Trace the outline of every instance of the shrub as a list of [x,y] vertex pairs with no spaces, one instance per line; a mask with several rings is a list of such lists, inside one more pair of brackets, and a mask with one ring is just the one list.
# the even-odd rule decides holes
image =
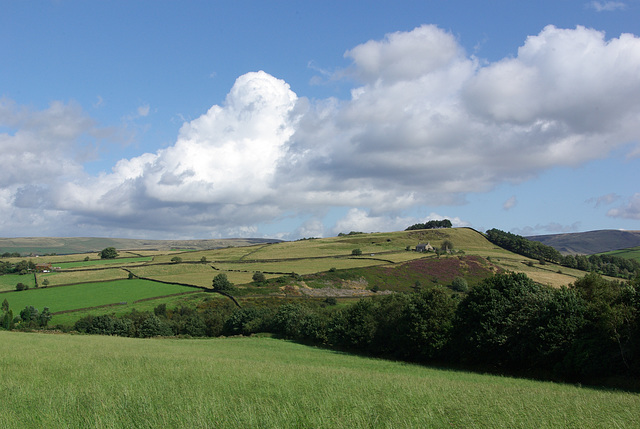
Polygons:
[[29,286],[21,282],[19,282],[18,284],[17,282],[16,289],[17,291],[21,291],[29,289]]
[[337,305],[337,299],[334,297],[327,297],[324,301],[327,305],[331,305],[332,306]]
[[257,283],[261,283],[267,280],[265,276],[262,272],[258,271],[257,271],[253,274],[252,279],[253,281]]
[[451,284],[451,289],[458,292],[466,292],[468,289],[468,284],[466,280],[464,278],[460,277],[455,277]]
[[182,262],[182,258],[178,256],[175,256],[171,258],[171,262],[179,263]]
[[354,256],[361,256],[362,254],[362,250],[358,248],[357,249],[353,249],[351,254]]

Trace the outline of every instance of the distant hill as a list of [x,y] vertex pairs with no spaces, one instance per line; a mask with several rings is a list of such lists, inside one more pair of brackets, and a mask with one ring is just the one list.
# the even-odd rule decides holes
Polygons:
[[18,252],[22,254],[47,254],[51,253],[62,254],[97,252],[107,247],[114,247],[119,250],[166,250],[177,249],[202,250],[244,246],[283,241],[274,239],[246,238],[187,240],[155,240],[87,237],[75,237],[71,238],[57,237],[27,237],[25,238],[0,238],[0,253],[10,252],[8,253]]
[[540,242],[554,248],[563,254],[582,254],[587,255],[640,246],[640,231],[606,230],[596,230],[596,231],[530,236],[526,237],[527,239]]

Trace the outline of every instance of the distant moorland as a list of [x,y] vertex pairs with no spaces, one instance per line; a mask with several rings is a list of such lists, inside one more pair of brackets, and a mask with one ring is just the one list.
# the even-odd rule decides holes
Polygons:
[[599,230],[595,231],[531,236],[526,237],[527,239],[537,241],[554,248],[563,254],[567,255],[571,254],[588,255],[606,252],[640,246],[640,231],[608,230]]

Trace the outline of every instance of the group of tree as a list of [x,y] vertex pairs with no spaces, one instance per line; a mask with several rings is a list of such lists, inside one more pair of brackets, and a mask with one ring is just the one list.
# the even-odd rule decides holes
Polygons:
[[630,279],[640,275],[640,262],[632,259],[603,254],[588,255],[590,256],[580,255],[569,255],[563,256],[561,265],[572,268],[576,268],[585,271],[593,271],[608,276]]
[[19,315],[14,317],[13,311],[10,308],[6,298],[2,303],[1,307],[0,324],[0,328],[7,330],[16,329],[26,329],[43,328],[47,326],[52,317],[48,307],[44,307],[43,311],[39,313],[38,309],[33,306],[27,306],[22,310],[20,311]]
[[[519,375],[585,382],[608,376],[640,377],[640,278],[628,283],[607,281],[595,273],[587,275],[570,286],[557,289],[537,284],[523,274],[508,273],[495,275],[463,293],[453,293],[443,288],[418,288],[412,293],[399,293],[363,299],[348,307],[336,307],[334,302],[296,301],[238,308],[229,301],[211,300],[201,303],[197,308],[181,306],[172,310],[163,305],[157,306],[153,313],[133,312],[123,317],[109,316],[87,316],[76,323],[75,329],[81,332],[142,337],[162,335],[216,336],[223,335],[249,335],[266,331],[296,341],[365,354],[422,363],[459,366]],[[219,277],[219,287],[224,289],[224,279]]]
[[496,229],[491,229],[486,232],[486,236],[489,241],[505,249],[524,256],[542,261],[551,262],[570,268],[574,268],[589,272],[593,271],[607,276],[631,279],[640,275],[640,263],[635,260],[608,255],[563,255],[552,247],[535,241],[529,240],[522,236]]
[[406,228],[405,231],[416,230],[428,229],[447,228],[451,228],[453,223],[448,219],[441,220],[432,220],[425,223],[417,223]]
[[29,260],[23,260],[14,264],[7,261],[0,261],[0,274],[26,274],[32,272],[36,269],[36,265],[33,261]]
[[0,253],[0,258],[16,258],[21,257],[21,254],[18,252],[5,252],[1,254]]
[[505,249],[529,258],[541,260],[556,263],[561,263],[562,257],[561,253],[554,248],[535,241],[529,240],[522,236],[508,232],[503,231],[494,228],[486,231],[485,236],[490,242]]

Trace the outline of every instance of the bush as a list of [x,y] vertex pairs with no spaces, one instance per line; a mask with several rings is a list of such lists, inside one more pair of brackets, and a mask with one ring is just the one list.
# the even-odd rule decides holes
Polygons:
[[337,299],[334,297],[327,297],[324,301],[325,304],[332,306],[337,305]]
[[171,262],[178,263],[182,262],[182,258],[178,256],[175,256],[171,258]]
[[16,286],[16,291],[21,291],[29,289],[29,286],[21,282],[18,282]]
[[261,283],[266,281],[266,277],[265,276],[262,272],[258,271],[257,271],[253,274],[252,279],[253,281],[257,283]]
[[351,254],[354,256],[361,256],[362,254],[362,250],[358,248],[357,249],[353,249]]
[[468,284],[466,280],[464,278],[460,277],[455,277],[451,284],[451,289],[458,292],[466,292],[468,289]]

